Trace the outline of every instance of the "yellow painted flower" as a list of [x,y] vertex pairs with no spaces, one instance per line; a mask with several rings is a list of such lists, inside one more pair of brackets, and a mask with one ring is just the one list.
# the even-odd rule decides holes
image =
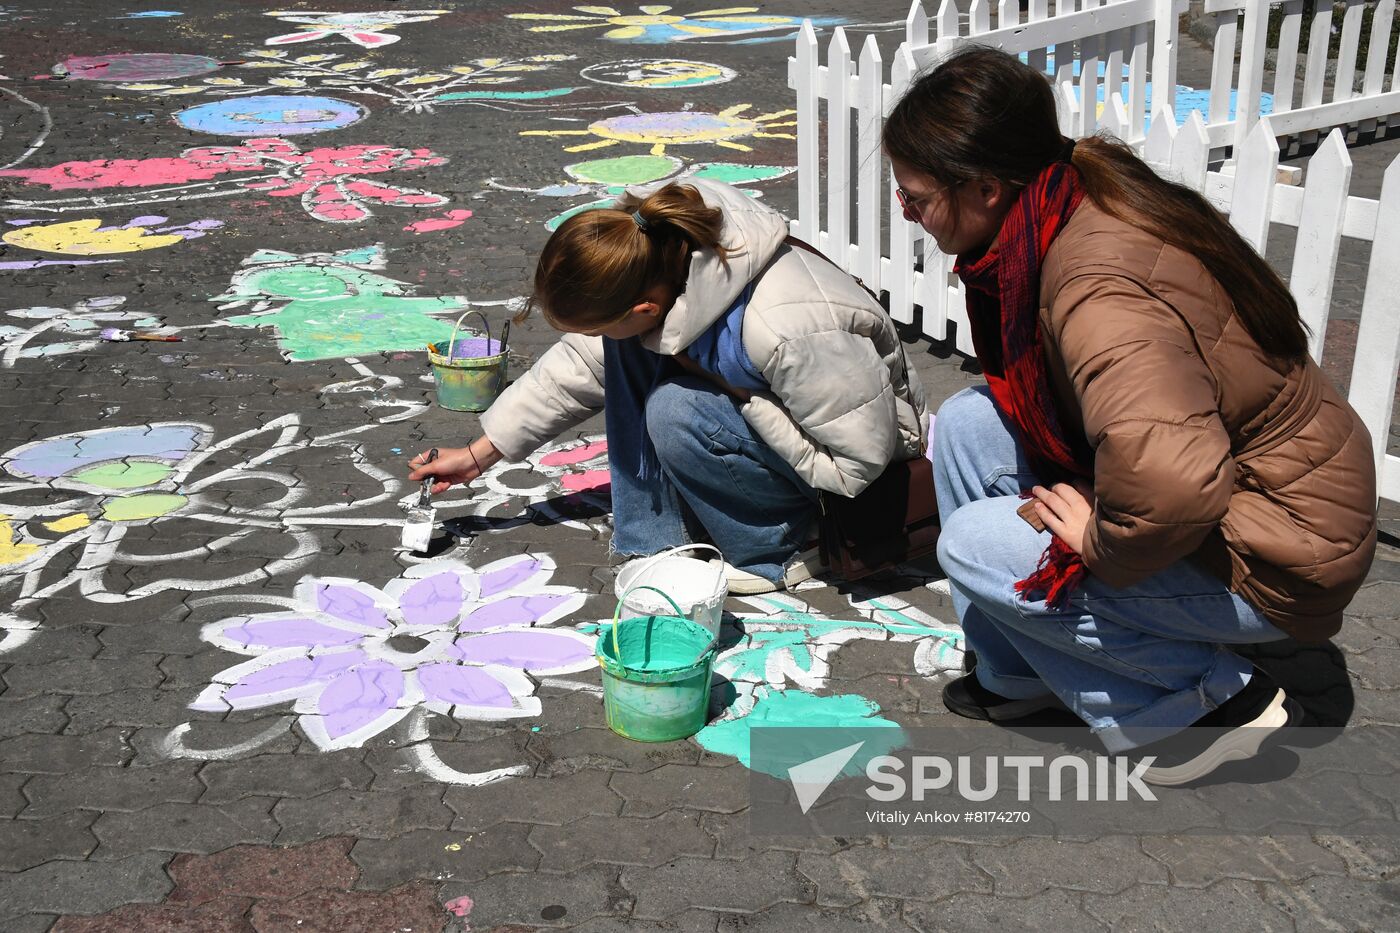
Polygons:
[[770,132],[775,128],[795,126],[795,121],[782,119],[795,115],[795,110],[784,110],[752,116],[744,115],[753,105],[740,104],[716,113],[697,111],[683,111],[652,113],[634,113],[611,117],[594,122],[585,130],[526,130],[520,135],[557,137],[578,136],[594,137],[595,141],[564,147],[567,152],[589,151],[629,143],[649,146],[652,155],[663,155],[667,146],[707,144],[745,152],[753,148],[736,140],[748,138],[796,139],[792,133]]
[[665,42],[701,37],[714,37],[800,27],[800,19],[791,16],[759,14],[759,7],[733,7],[702,10],[684,14],[673,14],[673,7],[665,5],[641,5],[637,14],[628,14],[613,6],[574,6],[575,14],[520,13],[507,15],[511,18],[542,23],[531,27],[531,31],[550,32],[603,28],[605,38],[622,41]]

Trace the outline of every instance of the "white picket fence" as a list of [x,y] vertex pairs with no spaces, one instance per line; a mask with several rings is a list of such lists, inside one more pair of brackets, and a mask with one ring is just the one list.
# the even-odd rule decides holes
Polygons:
[[[1306,133],[1305,141],[1312,141],[1318,130],[1355,124],[1362,134],[1375,134],[1391,116],[1400,112],[1400,68],[1385,74],[1397,0],[1348,0],[1340,27],[1340,43],[1336,59],[1329,59],[1329,42],[1334,28],[1331,0],[1319,0],[1305,24],[1304,0],[1288,0],[1272,5],[1262,0],[1206,0],[1204,9],[1215,39],[1207,126],[1213,146],[1239,145],[1258,119],[1267,50],[1275,53],[1272,128],[1281,138]],[[1282,16],[1278,44],[1269,48],[1267,31],[1270,8],[1277,5]],[[1357,65],[1364,25],[1369,25],[1365,68],[1357,88]],[[1230,89],[1238,89],[1238,114],[1230,119]],[[1308,47],[1299,70],[1302,37],[1308,37]]]
[[[1374,439],[1381,496],[1400,503],[1400,458],[1385,454],[1400,368],[1400,174],[1400,158],[1388,168],[1379,200],[1349,196],[1351,165],[1341,130],[1334,130],[1308,163],[1302,187],[1278,182],[1279,145],[1273,118],[1250,117],[1253,129],[1236,145],[1234,160],[1222,170],[1210,170],[1212,149],[1219,147],[1198,112],[1177,129],[1169,94],[1152,101],[1157,116],[1144,134],[1142,82],[1151,80],[1159,87],[1173,87],[1175,31],[1155,28],[1160,18],[1179,12],[1172,0],[1122,0],[1068,12],[1047,16],[1044,0],[1030,0],[1030,23],[992,31],[983,7],[972,6],[969,33],[1009,51],[1054,56],[1054,83],[1065,135],[1082,136],[1101,129],[1133,143],[1157,169],[1206,194],[1251,244],[1263,252],[1271,222],[1297,228],[1289,282],[1313,336],[1312,353],[1321,359],[1341,236],[1372,242],[1349,396]],[[791,229],[876,290],[888,292],[890,314],[900,323],[913,323],[917,307],[922,331],[934,340],[946,340],[951,324],[958,352],[973,354],[961,283],[952,274],[952,261],[918,227],[903,220],[879,142],[884,117],[922,64],[931,63],[959,43],[957,10],[946,2],[937,28],[943,39],[898,49],[887,84],[878,46],[870,38],[855,61],[841,29],[832,36],[826,65],[821,63],[814,31],[803,28],[789,78],[798,95],[799,211]],[[1107,60],[1106,75],[1127,74],[1127,95],[1110,88],[1102,114],[1077,102],[1098,100],[1098,56]],[[907,38],[922,39],[929,25],[917,2],[907,24]],[[1002,14],[1009,23],[1017,0],[1006,0]],[[1074,30],[1091,31],[1097,42],[1075,37]],[[826,133],[821,134],[821,101],[826,101]]]

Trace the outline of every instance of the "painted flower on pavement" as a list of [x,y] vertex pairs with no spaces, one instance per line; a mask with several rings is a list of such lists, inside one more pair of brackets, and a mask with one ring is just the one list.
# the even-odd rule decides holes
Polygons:
[[297,11],[273,11],[266,14],[287,23],[309,27],[295,32],[275,36],[266,40],[266,45],[280,45],[306,42],[340,36],[359,46],[368,48],[396,43],[402,37],[383,31],[403,24],[430,21],[450,11],[441,9],[425,10],[384,11],[349,13],[309,13]]
[[[321,550],[312,527],[356,524],[359,510],[390,501],[398,484],[390,474],[369,463],[349,433],[309,437],[296,415],[286,415],[258,428],[216,441],[211,427],[193,422],[162,422],[68,433],[13,448],[0,456],[0,591],[17,610],[69,588],[98,603],[128,602],[170,590],[197,592],[246,584],[303,568]],[[315,447],[322,469],[343,474],[345,481],[367,484],[362,494],[332,500],[278,465],[282,458]],[[234,556],[210,559],[256,534],[261,551],[240,561]],[[152,579],[133,584],[131,570]]]
[[[802,17],[763,14],[757,6],[705,9],[679,14],[670,5],[641,5],[634,14],[611,6],[582,5],[573,7],[574,14],[526,13],[508,14],[509,18],[543,23],[529,28],[535,32],[555,32],[579,30],[604,29],[601,35],[610,40],[637,43],[662,43],[678,41],[726,40],[732,37],[760,34],[776,39],[793,36],[802,24]],[[843,17],[814,17],[813,26],[837,25],[847,22]]]
[[[713,180],[739,186],[777,179],[796,171],[795,167],[772,165],[752,165],[724,162],[696,163],[688,166],[675,156],[647,154],[597,159],[566,165],[563,169],[572,182],[534,188],[508,185],[490,178],[487,183],[496,189],[554,198],[569,198],[591,196],[596,199],[567,209],[546,221],[546,229],[553,230],[574,214],[598,207],[609,206],[628,186],[649,184],[666,180],[682,183],[691,179]],[[750,197],[761,197],[760,190],[740,187]]]
[[[47,168],[0,171],[0,176],[12,177],[57,191],[124,189],[116,193],[49,200],[8,199],[0,207],[68,211],[260,192],[273,197],[300,197],[303,208],[317,220],[342,223],[360,221],[372,216],[370,203],[401,207],[440,206],[450,199],[430,192],[369,179],[364,176],[444,165],[448,160],[427,149],[408,149],[374,145],[313,148],[305,151],[281,137],[259,137],[235,146],[196,147],[185,151],[177,158],[120,159],[65,162]],[[251,177],[220,178],[254,172]]]
[[592,640],[572,630],[544,627],[578,610],[586,596],[572,588],[547,585],[556,567],[548,556],[519,555],[475,569],[454,559],[419,564],[381,589],[350,579],[305,577],[295,590],[295,608],[228,619],[205,627],[203,637],[212,644],[253,658],[220,672],[190,707],[213,712],[259,708],[290,702],[306,735],[325,751],[359,746],[419,708],[462,719],[500,719],[538,715],[541,707],[531,675],[545,676],[586,670],[594,665]]

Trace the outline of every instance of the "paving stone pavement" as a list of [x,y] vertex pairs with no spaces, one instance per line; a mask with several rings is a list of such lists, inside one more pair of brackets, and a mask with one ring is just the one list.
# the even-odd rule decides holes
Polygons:
[[[494,690],[429,705],[417,686],[445,631],[484,606],[509,610],[542,658],[578,650],[547,635],[608,617],[613,609],[600,419],[439,505],[461,536],[441,536],[426,559],[397,551],[407,456],[473,436],[476,417],[439,409],[421,348],[472,301],[498,328],[527,286],[549,218],[604,196],[609,186],[698,168],[741,181],[790,214],[796,207],[786,62],[791,14],[847,23],[854,45],[872,34],[889,60],[903,3],[753,3],[761,18],[716,4],[607,8],[547,0],[505,4],[450,0],[427,12],[369,0],[330,5],[371,15],[336,20],[314,3],[171,2],[168,9],[57,1],[0,4],[0,166],[0,560],[0,931],[509,930],[839,931],[849,929],[1400,930],[1400,843],[1387,836],[1150,834],[1071,838],[1024,835],[763,836],[749,829],[749,770],[718,743],[632,744],[605,729],[593,664],[497,663]],[[903,727],[946,724],[939,686],[962,662],[955,617],[932,564],[855,591],[817,584],[778,602],[731,600],[726,658],[752,651],[746,689],[863,697]],[[1278,644],[1254,652],[1323,725],[1400,724],[1400,512],[1388,508],[1381,556],[1339,636],[1323,649]],[[1348,243],[1336,298],[1328,372],[1345,380],[1366,254]],[[934,402],[980,380],[973,366],[911,332],[906,347]],[[816,619],[866,624],[768,656],[761,635]],[[537,319],[512,329],[512,371],[519,373],[555,339]],[[1375,185],[1393,142],[1355,149],[1358,186]],[[99,342],[101,327],[175,332],[180,342]],[[337,677],[336,658],[361,649],[380,679]],[[1208,52],[1185,41],[1181,80],[1208,75]],[[733,685],[715,692],[714,713],[736,720],[744,698]],[[446,609],[412,587],[433,572]],[[303,646],[336,636],[342,653]],[[1268,253],[1286,269],[1286,235]]]

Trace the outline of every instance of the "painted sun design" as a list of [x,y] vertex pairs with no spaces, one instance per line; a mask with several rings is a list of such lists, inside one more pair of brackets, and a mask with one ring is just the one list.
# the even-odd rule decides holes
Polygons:
[[650,39],[656,41],[668,41],[690,37],[708,37],[767,30],[801,23],[790,16],[759,15],[759,7],[736,7],[702,10],[680,15],[672,13],[673,7],[666,5],[641,5],[638,14],[627,14],[616,8],[605,6],[574,6],[576,14],[508,13],[509,18],[525,20],[545,21],[545,25],[531,26],[531,31],[550,32],[608,27],[602,34],[605,38],[617,40]]
[[752,151],[752,147],[737,141],[746,138],[796,139],[795,134],[771,130],[796,126],[795,121],[784,119],[795,115],[794,109],[746,116],[753,104],[739,104],[716,113],[700,111],[637,112],[606,118],[592,123],[585,129],[522,131],[523,136],[594,137],[594,141],[563,147],[566,152],[583,152],[629,143],[649,146],[652,155],[663,155],[668,146],[709,144],[745,152]]

